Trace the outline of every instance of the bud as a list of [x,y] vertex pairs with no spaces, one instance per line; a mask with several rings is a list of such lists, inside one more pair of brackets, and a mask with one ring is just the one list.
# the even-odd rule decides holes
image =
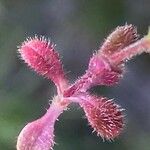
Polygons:
[[42,37],[40,38],[34,37],[36,38],[30,38],[26,41],[20,46],[19,51],[20,54],[22,59],[33,69],[41,75],[42,75],[53,81],[58,84],[59,80],[63,78],[64,78],[64,73],[62,67],[62,65],[59,58],[59,54],[56,52],[54,48],[55,48],[54,44],[53,44]]
[[120,68],[116,68],[112,66],[111,65],[108,60],[108,59],[105,58],[105,57],[97,55],[95,55],[90,59],[88,71],[90,75],[88,76],[91,76],[92,84],[95,85],[105,85],[110,86],[115,84],[118,83],[118,82],[122,75],[122,71],[124,71]]
[[138,39],[137,30],[134,26],[130,24],[131,25],[127,25],[127,24],[123,26],[118,26],[107,38],[100,49],[99,52],[103,54],[108,56],[119,51],[124,48],[130,44],[134,42]]
[[97,132],[97,135],[99,135],[104,139],[111,140],[118,136],[121,132],[123,128],[124,122],[123,124],[123,119],[122,110],[124,109],[120,109],[120,106],[119,106],[112,101],[114,100],[107,100],[106,98],[100,97],[100,98],[93,96],[87,96],[86,99],[81,101],[80,103],[84,110],[87,118],[90,124],[94,130],[95,131]]
[[[103,85],[110,86],[116,84],[123,75],[124,69],[124,61],[126,58],[128,59],[133,56],[132,49],[130,48],[129,52],[126,52],[125,48],[129,46],[132,43],[136,41],[138,37],[136,28],[132,25],[123,25],[125,26],[120,26],[115,29],[108,37],[105,41],[104,43],[97,53],[90,59],[88,71],[91,77],[91,78],[93,85]],[[137,52],[136,50],[136,52],[134,51],[136,54]]]
[[92,80],[92,83],[95,85],[103,85],[110,86],[115,84],[118,83],[119,79],[122,77],[124,69],[124,63],[119,63],[116,65],[112,58],[115,54],[119,54],[119,52],[122,52],[125,47],[136,41],[138,37],[136,28],[132,25],[127,25],[123,26],[120,26],[115,29],[108,37],[105,41],[104,43],[97,53],[93,55],[93,56],[90,60],[89,65],[88,72],[90,72]]

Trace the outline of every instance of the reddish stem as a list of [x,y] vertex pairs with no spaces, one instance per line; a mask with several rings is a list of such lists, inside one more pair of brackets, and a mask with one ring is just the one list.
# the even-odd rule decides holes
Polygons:
[[143,38],[140,40],[139,40],[136,42],[125,48],[119,52],[114,54],[110,57],[111,64],[115,65],[114,66],[118,65],[123,62],[127,60],[129,60],[133,57],[137,55],[139,55],[144,52],[148,53],[150,50],[150,39],[149,39],[145,37]]

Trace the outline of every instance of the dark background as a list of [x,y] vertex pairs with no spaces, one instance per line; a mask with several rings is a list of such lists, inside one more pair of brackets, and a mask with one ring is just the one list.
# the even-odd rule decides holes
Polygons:
[[[27,37],[34,37],[35,34],[40,35],[51,38],[53,42],[57,44],[57,49],[61,55],[64,66],[69,78],[73,81],[79,76],[83,74],[88,64],[89,59],[94,50],[98,49],[99,45],[108,34],[118,25],[123,25],[127,22],[136,25],[141,36],[146,33],[150,24],[150,0],[0,0],[0,150],[14,150],[16,142],[17,136],[25,124],[42,116],[45,112],[48,105],[48,99],[52,99],[53,95],[56,94],[56,90],[51,81],[42,78],[28,68],[19,58],[17,52],[17,46],[21,44]],[[125,76],[118,86],[109,88],[103,87],[97,87],[90,90],[92,92],[114,98],[116,102],[126,109],[126,126],[124,132],[113,142],[103,142],[101,138],[92,133],[92,129],[88,125],[83,112],[78,105],[72,105],[70,110],[66,112],[60,117],[60,121],[56,123],[55,130],[56,140],[55,150],[111,150],[150,150],[150,61],[150,55],[144,54],[127,63]]]

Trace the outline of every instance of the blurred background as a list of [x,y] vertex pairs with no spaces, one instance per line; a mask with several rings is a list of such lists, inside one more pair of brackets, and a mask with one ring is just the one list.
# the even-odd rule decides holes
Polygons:
[[[30,70],[19,58],[17,52],[17,46],[21,44],[27,37],[34,37],[35,34],[39,35],[43,35],[50,38],[53,42],[57,44],[57,49],[61,55],[64,67],[72,83],[78,76],[82,75],[87,67],[89,59],[93,52],[99,48],[100,44],[104,39],[116,26],[131,23],[137,26],[139,34],[142,36],[146,33],[150,24],[150,0],[73,0],[0,0],[0,150],[15,150],[17,136],[25,124],[38,118],[43,115],[48,107],[48,100],[52,99],[53,95],[56,94],[56,90],[52,82],[47,80]],[[115,98],[116,102],[126,109],[126,126],[124,132],[113,142],[103,142],[101,138],[96,136],[96,134],[92,134],[92,130],[89,126],[82,110],[78,105],[71,105],[70,110],[61,115],[60,121],[56,123],[55,130],[56,140],[55,150],[98,150],[102,149],[107,150],[150,150],[150,61],[150,55],[143,54],[127,63],[125,76],[118,86],[109,88],[105,87],[94,87],[89,91],[98,95],[104,95],[110,98]]]

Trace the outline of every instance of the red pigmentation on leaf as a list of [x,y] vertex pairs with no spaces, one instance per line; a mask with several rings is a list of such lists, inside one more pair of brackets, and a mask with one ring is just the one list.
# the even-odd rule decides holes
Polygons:
[[59,54],[55,51],[55,47],[54,44],[53,44],[42,37],[40,38],[34,37],[36,38],[30,38],[26,41],[20,46],[19,51],[20,54],[22,59],[33,69],[41,75],[42,75],[55,82],[59,82],[57,81],[61,79],[59,78],[64,78],[64,73],[62,67],[62,65],[59,58]]
[[109,100],[105,98],[101,97],[91,96],[86,96],[84,100],[80,103],[84,110],[87,118],[89,122],[92,127],[97,133],[99,135],[104,139],[111,140],[118,136],[121,132],[123,128],[124,124],[123,119],[122,110],[119,105],[115,104],[113,100]]
[[99,48],[99,53],[102,54],[106,55],[108,56],[121,50],[125,47],[134,42],[138,39],[138,36],[136,27],[130,24],[131,25],[129,25],[125,24],[127,25],[117,27],[107,38],[100,49]]

